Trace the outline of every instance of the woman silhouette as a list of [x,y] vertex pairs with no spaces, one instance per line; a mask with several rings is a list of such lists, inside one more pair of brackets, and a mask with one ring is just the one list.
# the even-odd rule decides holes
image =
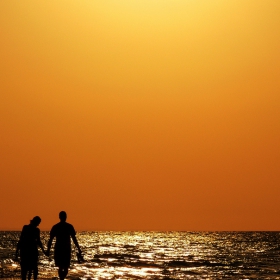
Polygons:
[[32,272],[33,271],[34,280],[36,280],[38,275],[38,255],[39,257],[38,249],[38,245],[42,250],[45,255],[45,251],[42,245],[40,238],[40,230],[38,227],[41,221],[41,217],[36,216],[31,220],[29,225],[24,225],[21,233],[20,238],[17,244],[16,259],[18,258],[18,253],[20,250],[20,256],[21,274],[22,280],[26,280],[27,273],[28,271],[28,279],[30,280]]

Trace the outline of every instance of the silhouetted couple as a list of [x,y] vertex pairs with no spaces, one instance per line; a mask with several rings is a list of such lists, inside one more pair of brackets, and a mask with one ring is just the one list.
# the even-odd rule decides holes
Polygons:
[[18,251],[20,251],[20,258],[21,272],[22,280],[26,280],[27,274],[28,272],[28,279],[30,280],[33,271],[34,280],[36,280],[38,275],[38,246],[40,247],[45,255],[48,256],[50,255],[50,251],[54,237],[56,239],[54,251],[54,256],[55,264],[58,268],[58,272],[60,280],[65,279],[68,273],[68,270],[70,266],[71,256],[71,237],[78,250],[80,257],[81,255],[81,250],[76,238],[76,233],[73,226],[66,222],[67,216],[66,211],[61,211],[59,214],[60,222],[53,226],[50,232],[50,238],[48,242],[48,247],[46,252],[42,245],[40,238],[40,231],[38,227],[41,221],[40,217],[36,216],[31,220],[29,225],[24,225],[21,234],[20,239],[17,245],[16,258],[18,257]]

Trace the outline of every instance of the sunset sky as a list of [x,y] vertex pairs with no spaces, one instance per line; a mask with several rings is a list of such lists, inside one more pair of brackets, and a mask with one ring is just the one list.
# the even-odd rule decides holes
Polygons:
[[0,230],[19,230],[37,214],[42,218],[41,230],[47,230],[58,221],[58,211],[65,210],[68,214],[68,220],[78,230],[280,230],[280,0],[89,0],[35,1],[1,0],[0,5],[0,187],[1,194]]

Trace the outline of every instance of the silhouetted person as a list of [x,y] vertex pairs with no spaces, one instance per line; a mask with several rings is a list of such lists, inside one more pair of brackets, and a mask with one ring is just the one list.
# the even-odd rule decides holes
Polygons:
[[42,250],[45,255],[46,253],[42,245],[40,238],[40,230],[38,227],[41,221],[41,217],[36,216],[31,220],[29,225],[24,225],[21,233],[20,238],[17,244],[16,255],[16,259],[18,259],[18,252],[20,252],[20,256],[21,274],[22,280],[26,280],[27,273],[28,271],[28,279],[30,280],[33,271],[34,280],[36,280],[38,275],[38,256],[39,258],[38,245]]
[[50,233],[50,238],[48,244],[47,255],[49,255],[52,244],[53,239],[56,238],[54,254],[55,265],[59,268],[58,272],[60,280],[65,279],[68,273],[68,270],[70,266],[71,256],[71,237],[78,250],[79,254],[81,254],[81,250],[77,241],[76,237],[76,233],[73,226],[66,222],[67,216],[66,211],[61,211],[59,214],[60,222],[53,226]]

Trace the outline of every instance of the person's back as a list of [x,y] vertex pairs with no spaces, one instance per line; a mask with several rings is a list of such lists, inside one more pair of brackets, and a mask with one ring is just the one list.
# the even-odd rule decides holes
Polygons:
[[38,240],[40,235],[40,230],[32,225],[31,224],[29,225],[24,225],[22,231],[20,238],[19,245],[21,255],[25,250],[35,252],[33,253],[38,252],[37,245]]
[[75,232],[74,227],[70,224],[66,222],[60,222],[53,226],[53,227],[51,230],[50,235],[56,237],[56,244],[58,245],[71,246],[71,237],[75,236]]
[[30,279],[32,271],[34,275],[34,280],[38,279],[37,278],[38,272],[38,255],[39,257],[38,245],[42,250],[45,254],[45,252],[40,239],[40,231],[38,227],[41,221],[40,217],[36,216],[31,220],[29,225],[24,225],[21,233],[19,241],[17,245],[16,256],[16,260],[18,257],[18,252],[20,252],[20,260],[22,280],[26,280],[27,272],[29,272],[28,279]]
[[53,226],[50,232],[50,239],[48,243],[48,247],[47,254],[49,255],[53,239],[56,238],[54,254],[55,265],[59,267],[59,278],[62,280],[67,276],[68,270],[70,266],[71,256],[71,237],[81,255],[81,251],[79,245],[76,238],[76,234],[73,226],[65,221],[67,217],[66,212],[62,211],[59,214],[60,222]]

